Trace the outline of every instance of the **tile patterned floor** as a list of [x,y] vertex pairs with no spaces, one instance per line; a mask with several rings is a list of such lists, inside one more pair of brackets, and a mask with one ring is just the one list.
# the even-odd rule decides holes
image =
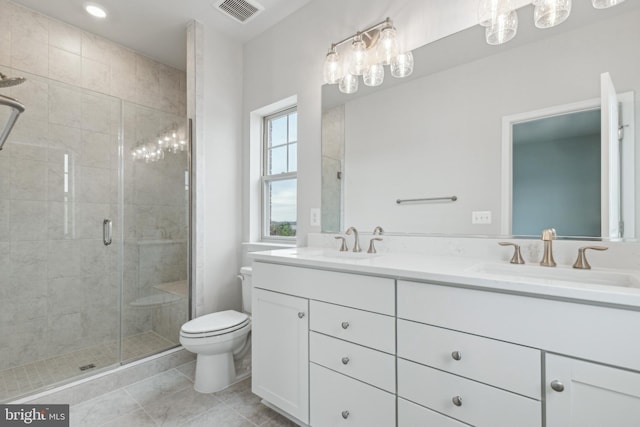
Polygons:
[[295,427],[294,423],[260,403],[260,398],[251,393],[250,378],[219,392],[211,394],[198,393],[193,388],[194,361],[182,366],[162,373],[128,386],[71,407],[70,414],[70,427],[143,427],[147,426],[190,427]]
[[[70,379],[76,379],[86,375],[90,375],[99,369],[118,363],[118,348],[117,343],[110,343],[79,350],[52,358],[34,362],[0,371],[0,402],[23,395],[33,393],[42,388]],[[123,361],[133,360],[171,348],[178,344],[167,340],[154,332],[150,331],[144,333],[126,337],[123,342]],[[93,364],[95,367],[82,372],[78,367]]]

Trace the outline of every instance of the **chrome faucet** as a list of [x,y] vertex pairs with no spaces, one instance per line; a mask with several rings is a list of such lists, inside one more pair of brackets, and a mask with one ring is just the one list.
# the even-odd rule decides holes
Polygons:
[[541,266],[555,267],[556,263],[553,258],[552,247],[552,242],[556,237],[556,232],[554,228],[549,228],[542,231],[541,238],[544,243],[544,251],[543,258],[540,263]]
[[346,230],[346,234],[349,235],[354,234],[354,241],[353,252],[360,252],[363,250],[360,248],[359,241],[359,235],[357,229],[354,227],[350,227]]

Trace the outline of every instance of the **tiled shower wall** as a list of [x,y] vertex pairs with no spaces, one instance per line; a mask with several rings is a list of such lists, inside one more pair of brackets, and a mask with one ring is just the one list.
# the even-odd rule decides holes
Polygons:
[[[128,155],[132,147],[143,138],[152,137],[172,123],[184,124],[186,97],[185,74],[99,37],[4,0],[0,0],[0,71],[8,75],[26,76],[28,80],[23,85],[0,91],[18,99],[27,107],[0,156],[0,340],[0,370],[116,339],[119,331],[120,297],[117,269],[118,241],[107,247],[102,244],[102,218],[118,218],[118,134],[123,130],[125,162],[124,210],[125,214],[124,306],[150,292],[156,284],[186,279],[186,257],[187,239],[185,185],[186,153],[178,154],[164,162],[152,164],[134,164]],[[140,309],[124,308],[125,334],[154,330],[154,307]],[[180,308],[186,317],[186,301],[181,301]],[[114,223],[116,234],[122,225]],[[140,245],[142,239],[153,243]]]

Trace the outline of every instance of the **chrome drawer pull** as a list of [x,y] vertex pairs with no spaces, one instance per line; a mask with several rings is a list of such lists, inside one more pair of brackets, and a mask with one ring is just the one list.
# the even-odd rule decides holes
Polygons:
[[299,318],[301,319],[305,317],[305,313],[303,312],[299,312],[298,315]]
[[341,327],[346,330],[347,329],[348,329],[350,325],[348,321],[347,323],[346,321],[341,323]]
[[341,413],[341,414],[344,419],[347,419],[348,418],[350,414],[348,410],[347,412],[346,410]]
[[459,407],[462,406],[462,398],[460,396],[456,396],[452,398],[452,401],[454,405]]
[[350,361],[349,357],[343,357],[341,360],[344,365],[347,365]]
[[553,380],[550,385],[553,390],[557,392],[561,392],[565,390],[564,384],[557,380]]
[[454,360],[459,361],[461,360],[461,353],[459,351],[455,351],[451,353],[451,356]]

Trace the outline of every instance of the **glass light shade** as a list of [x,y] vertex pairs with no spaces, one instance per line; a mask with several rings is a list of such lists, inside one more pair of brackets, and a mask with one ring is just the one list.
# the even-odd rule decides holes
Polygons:
[[412,52],[408,51],[397,55],[392,59],[390,66],[392,76],[398,78],[402,78],[411,75],[413,71],[414,63]]
[[511,0],[480,0],[479,4],[478,13],[479,24],[486,27],[494,26],[501,17],[508,15],[514,10],[511,3]]
[[381,30],[377,44],[376,51],[378,60],[384,65],[389,65],[392,59],[398,54],[399,50],[396,31],[394,27],[387,27]]
[[537,28],[549,28],[558,25],[567,19],[571,11],[571,0],[534,0],[534,23]]
[[349,73],[346,73],[339,83],[339,88],[340,92],[347,94],[351,94],[357,92],[358,88],[358,76],[353,75]]
[[364,42],[361,38],[357,36],[354,40],[351,48],[348,66],[349,66],[349,73],[355,76],[362,75],[366,71],[367,67],[367,51],[366,46]]
[[380,62],[376,64],[371,64],[363,76],[363,81],[366,86],[378,86],[382,84],[384,80],[384,66]]
[[514,38],[517,32],[518,24],[518,17],[516,11],[514,10],[506,15],[500,15],[493,25],[486,27],[485,31],[486,41],[489,45],[498,45],[509,41]]
[[342,71],[342,67],[339,55],[335,50],[331,50],[327,55],[325,59],[323,70],[324,82],[328,84],[335,84],[339,83],[343,75]]
[[593,7],[597,9],[603,9],[615,6],[625,1],[623,0],[592,0]]

